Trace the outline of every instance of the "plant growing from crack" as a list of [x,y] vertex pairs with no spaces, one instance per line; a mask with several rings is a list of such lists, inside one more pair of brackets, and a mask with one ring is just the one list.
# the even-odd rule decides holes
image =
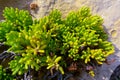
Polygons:
[[[92,15],[89,8],[87,7],[82,7],[80,10],[76,11],[72,11],[64,18],[60,17],[62,16],[59,10],[54,9],[56,10],[51,11],[49,15],[45,16],[39,20],[32,20],[32,18],[27,11],[15,9],[13,8],[6,8],[3,12],[4,18],[5,16],[5,21],[1,22],[0,23],[0,41],[4,43],[5,45],[9,46],[8,52],[14,52],[15,54],[14,58],[9,62],[9,67],[12,71],[12,75],[22,75],[27,72],[30,70],[28,69],[39,71],[43,69],[45,67],[47,71],[49,69],[52,75],[56,72],[54,71],[59,71],[63,75],[67,72],[65,71],[74,70],[75,67],[75,71],[79,68],[83,68],[87,65],[92,65],[89,63],[97,64],[101,64],[105,62],[107,56],[108,56],[113,53],[114,53],[114,48],[111,43],[107,41],[107,37],[108,37],[103,28],[102,23],[103,25],[103,20],[100,16],[96,15]],[[89,73],[94,76],[94,74],[93,70],[89,70]],[[76,64],[72,66],[73,68],[70,67],[70,66],[75,63]]]

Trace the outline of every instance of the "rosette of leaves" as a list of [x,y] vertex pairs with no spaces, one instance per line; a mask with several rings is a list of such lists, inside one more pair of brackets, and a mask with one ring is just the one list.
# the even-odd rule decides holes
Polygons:
[[[40,67],[44,66],[45,64],[46,57],[45,56],[45,50],[44,50],[46,46],[46,40],[42,35],[42,33],[40,36],[39,31],[37,33],[37,31],[35,32],[30,30],[27,32],[24,30],[20,32],[12,31],[9,33],[7,33],[6,38],[7,42],[6,40],[5,44],[11,46],[8,50],[8,51],[12,51],[16,53],[16,57],[9,63],[10,65],[11,70],[12,68],[13,74],[14,76],[17,73],[19,73],[19,75],[24,74],[22,73],[27,72],[29,67],[32,69],[35,69],[36,71],[40,69]],[[16,60],[17,62],[15,62]],[[14,64],[16,63],[16,65]],[[43,39],[45,40],[42,40]]]
[[60,56],[57,57],[55,54],[52,58],[49,56],[47,56],[47,60],[46,61],[48,65],[47,69],[50,69],[52,76],[53,74],[53,70],[56,69],[54,70],[59,70],[63,75],[64,73],[63,68],[60,66],[58,62],[63,58]]

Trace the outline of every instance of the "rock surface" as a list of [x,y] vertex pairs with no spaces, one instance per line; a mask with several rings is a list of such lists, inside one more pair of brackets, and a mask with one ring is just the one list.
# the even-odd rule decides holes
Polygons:
[[[39,19],[39,18],[44,16],[48,14],[51,10],[55,8],[61,10],[63,14],[63,17],[66,16],[67,13],[72,10],[77,10],[82,6],[89,6],[94,14],[98,14],[103,17],[104,21],[105,30],[106,30],[109,35],[109,41],[111,41],[115,47],[116,51],[115,54],[112,55],[108,57],[108,61],[109,60],[115,59],[115,61],[108,65],[109,64],[104,64],[96,69],[96,76],[93,78],[88,75],[85,73],[83,78],[79,80],[109,80],[109,79],[115,68],[119,65],[120,65],[120,36],[119,38],[120,32],[120,0],[0,0],[0,20],[3,19],[1,15],[2,13],[2,11],[6,6],[10,7],[10,6],[14,7],[18,7],[20,9],[28,9],[34,17],[35,18]],[[38,9],[36,10],[30,10],[29,6],[31,2],[36,4],[38,5]]]

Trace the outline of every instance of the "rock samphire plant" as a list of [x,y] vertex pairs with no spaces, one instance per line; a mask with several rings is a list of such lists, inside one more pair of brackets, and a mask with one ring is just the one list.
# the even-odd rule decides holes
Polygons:
[[94,76],[94,74],[93,69],[89,69],[87,68],[88,66],[95,67],[92,65],[96,64],[100,65],[104,63],[106,59],[110,54],[114,53],[114,48],[111,43],[107,41],[108,36],[107,35],[104,30],[102,24],[103,24],[103,20],[100,16],[96,15],[92,15],[89,8],[87,7],[82,7],[80,10],[76,11],[72,11],[64,18],[61,17],[61,15],[60,11],[56,9],[50,12],[50,14],[41,18],[38,20],[33,20],[31,16],[28,12],[29,11],[15,9],[13,8],[7,8],[3,11],[3,15],[5,19],[4,21],[0,22],[0,42],[9,47],[7,51],[7,53],[11,53],[12,52],[14,56],[9,60],[8,64],[9,64],[8,68],[12,73],[13,76],[19,76],[17,75],[24,76],[25,79],[25,74],[27,74],[27,76],[31,75],[33,76],[28,78],[35,78],[34,74],[38,74],[38,76],[42,75],[43,80],[54,80],[52,79],[59,80],[63,80],[63,78],[67,80],[66,74],[77,72],[75,71],[87,70],[90,74]]

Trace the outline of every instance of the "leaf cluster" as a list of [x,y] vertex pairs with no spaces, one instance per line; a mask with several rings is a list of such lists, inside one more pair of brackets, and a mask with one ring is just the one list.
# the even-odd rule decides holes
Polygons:
[[25,29],[23,30],[28,30],[30,24],[31,26],[33,22],[33,21],[31,16],[30,16],[28,11],[20,10],[19,11],[16,7],[15,9],[11,7],[11,8],[6,7],[4,11],[3,10],[3,15],[5,19],[4,21],[0,22],[0,40],[1,42],[5,41],[5,35],[11,31],[19,31]]
[[89,8],[87,7],[82,7],[81,9],[75,12],[76,11],[72,11],[64,18],[62,18],[60,11],[55,9],[56,10],[51,11],[49,15],[45,16],[39,20],[34,20],[33,22],[32,18],[27,11],[15,9],[13,8],[5,8],[3,15],[4,15],[6,21],[0,22],[0,41],[5,43],[5,44],[9,46],[8,52],[9,51],[15,52],[16,55],[13,60],[11,60],[9,64],[11,69],[13,73],[11,74],[15,75],[17,74],[21,75],[28,71],[29,67],[30,69],[34,69],[37,71],[42,69],[42,67],[46,67],[46,69],[50,69],[51,73],[55,70],[59,70],[63,75],[64,73],[63,69],[67,69],[68,66],[69,68],[70,63],[73,62],[81,61],[82,64],[89,64],[89,62],[93,61],[93,60],[97,62],[97,64],[102,64],[106,59],[106,57],[113,53],[114,53],[114,48],[111,43],[107,41],[107,34],[106,34],[102,25],[103,24],[103,20],[100,16],[96,15],[92,15]]
[[16,80],[14,78],[11,74],[7,73],[6,68],[5,70],[1,64],[0,67],[0,80]]

